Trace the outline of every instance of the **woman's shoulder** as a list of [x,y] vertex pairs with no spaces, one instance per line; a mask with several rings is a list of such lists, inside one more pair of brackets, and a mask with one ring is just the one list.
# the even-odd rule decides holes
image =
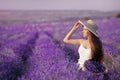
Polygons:
[[87,40],[86,39],[82,39],[82,44],[86,44],[87,42]]
[[79,45],[84,44],[85,43],[85,39],[79,39]]
[[82,45],[86,46],[88,43],[89,42],[85,39],[79,39],[79,46]]
[[85,48],[89,48],[90,46],[89,42],[88,41],[88,40],[83,39],[82,43],[81,43]]

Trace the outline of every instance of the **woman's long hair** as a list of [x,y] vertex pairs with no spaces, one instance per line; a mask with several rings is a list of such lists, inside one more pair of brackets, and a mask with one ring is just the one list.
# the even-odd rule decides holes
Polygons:
[[90,39],[91,53],[92,53],[91,58],[92,56],[91,60],[93,61],[97,61],[101,63],[102,63],[104,56],[104,54],[101,40],[92,33],[90,31]]

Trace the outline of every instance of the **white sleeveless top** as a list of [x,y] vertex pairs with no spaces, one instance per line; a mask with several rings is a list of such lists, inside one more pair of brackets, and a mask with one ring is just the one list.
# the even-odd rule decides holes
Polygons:
[[79,67],[78,69],[86,70],[85,69],[84,64],[86,60],[91,59],[91,48],[87,48],[87,49],[82,45],[84,44],[81,44],[78,50],[79,56],[78,63],[77,63]]

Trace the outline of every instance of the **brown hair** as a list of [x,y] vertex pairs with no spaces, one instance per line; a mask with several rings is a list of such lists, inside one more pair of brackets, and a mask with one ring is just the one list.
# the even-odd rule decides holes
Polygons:
[[101,63],[103,62],[104,54],[101,40],[92,33],[89,31],[90,33],[90,39],[91,53],[92,53],[91,58],[92,56],[91,60],[93,61],[97,61]]

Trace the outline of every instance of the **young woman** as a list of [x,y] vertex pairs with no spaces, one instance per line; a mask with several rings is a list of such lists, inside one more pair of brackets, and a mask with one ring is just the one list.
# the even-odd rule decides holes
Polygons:
[[[85,64],[84,66],[85,61],[89,60],[99,62],[101,64],[103,64],[103,60],[104,56],[103,51],[101,40],[99,38],[97,33],[98,27],[94,21],[92,20],[88,20],[85,24],[80,21],[76,22],[72,29],[71,29],[65,37],[63,41],[66,43],[70,44],[79,45],[80,45],[79,50],[78,48],[79,56],[78,63],[77,63],[79,67],[78,69],[85,70]],[[78,28],[82,26],[83,28],[83,37],[85,37],[88,39],[71,39],[71,37]]]

